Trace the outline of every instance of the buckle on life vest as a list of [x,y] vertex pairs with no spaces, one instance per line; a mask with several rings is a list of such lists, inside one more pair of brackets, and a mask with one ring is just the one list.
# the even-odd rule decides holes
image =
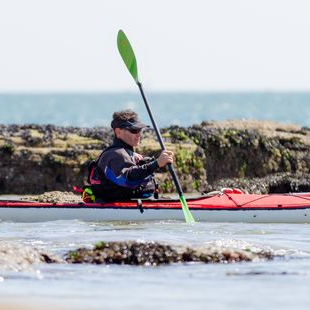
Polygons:
[[96,199],[91,188],[92,187],[85,187],[82,194],[82,200],[86,203],[94,203]]

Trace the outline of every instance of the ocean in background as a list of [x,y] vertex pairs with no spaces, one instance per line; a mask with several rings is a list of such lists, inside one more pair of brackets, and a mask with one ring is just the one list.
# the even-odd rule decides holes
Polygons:
[[[148,93],[148,98],[159,127],[165,127],[171,125],[187,126],[201,123],[201,121],[236,119],[270,120],[310,127],[310,92],[237,92],[205,93],[195,92],[191,93],[171,92]],[[0,94],[0,124],[51,124],[63,126],[93,127],[98,126],[109,126],[112,113],[119,110],[130,108],[138,112],[143,120],[148,120],[148,116],[141,97],[138,93],[67,93],[59,94],[55,93],[13,94]]]

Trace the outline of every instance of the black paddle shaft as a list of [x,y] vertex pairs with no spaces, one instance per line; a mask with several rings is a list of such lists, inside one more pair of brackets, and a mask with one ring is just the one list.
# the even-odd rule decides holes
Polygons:
[[[161,134],[156,123],[146,97],[143,90],[142,84],[140,82],[136,82],[138,86],[144,102],[149,115],[154,129],[156,133],[158,140],[162,150],[166,150]],[[179,195],[179,196],[183,196],[183,192],[178,178],[174,168],[172,164],[170,163],[168,163],[168,167],[169,171],[170,172],[177,190]]]

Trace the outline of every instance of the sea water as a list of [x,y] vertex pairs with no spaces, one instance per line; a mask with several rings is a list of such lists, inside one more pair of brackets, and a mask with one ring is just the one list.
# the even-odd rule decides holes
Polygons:
[[[165,127],[173,124],[183,126],[198,124],[202,121],[236,119],[250,119],[279,121],[285,123],[294,123],[304,126],[310,126],[310,92],[279,93],[275,92],[208,93],[161,93],[147,93],[154,116],[160,127]],[[148,116],[141,97],[138,93],[87,93],[41,94],[0,94],[0,124],[23,124],[27,123],[64,125],[65,126],[84,126],[88,127],[99,126],[109,126],[113,112],[119,110],[130,108],[138,112],[143,120],[148,122]]]
[[[3,305],[27,306],[31,309],[132,309],[238,309],[308,309],[310,302],[310,226],[306,224],[258,224],[236,223],[199,223],[192,225],[174,221],[144,222],[104,222],[57,221],[41,223],[22,223],[0,222],[0,240],[12,242],[35,247],[62,257],[67,251],[81,247],[90,247],[98,241],[136,240],[141,241],[156,241],[193,246],[206,245],[215,241],[224,245],[263,247],[285,255],[272,261],[228,264],[183,264],[154,267],[103,265],[71,265],[67,264],[37,265],[25,271],[0,270],[0,309],[8,309]],[[187,126],[206,120],[247,119],[271,120],[310,126],[310,93],[149,93],[149,101],[160,126],[178,125]],[[108,126],[113,111],[128,108],[135,109],[144,121],[148,119],[143,103],[137,94],[128,93],[110,94],[0,94],[0,124],[19,124],[30,123],[75,126]]]
[[0,223],[0,239],[35,247],[62,257],[67,251],[81,247],[90,247],[95,243],[102,240],[109,241],[127,240],[154,241],[192,246],[207,245],[216,241],[221,245],[243,247],[261,247],[272,250],[284,256],[271,261],[263,261],[244,263],[220,264],[179,264],[153,267],[149,266],[56,264],[46,265],[36,265],[26,271],[0,271],[0,304],[26,305],[35,309],[114,309],[231,309],[308,309],[310,300],[310,226],[305,224],[258,224],[236,223],[198,223],[191,225],[174,221],[140,222],[93,222],[89,223],[78,221],[56,221],[41,223],[16,223],[4,222]]

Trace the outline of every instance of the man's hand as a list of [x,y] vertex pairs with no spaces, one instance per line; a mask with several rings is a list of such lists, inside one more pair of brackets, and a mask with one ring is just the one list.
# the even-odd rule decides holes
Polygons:
[[172,151],[164,150],[164,152],[163,150],[157,160],[158,166],[160,167],[164,167],[166,164],[171,163],[172,165],[173,161],[173,157],[174,155]]

